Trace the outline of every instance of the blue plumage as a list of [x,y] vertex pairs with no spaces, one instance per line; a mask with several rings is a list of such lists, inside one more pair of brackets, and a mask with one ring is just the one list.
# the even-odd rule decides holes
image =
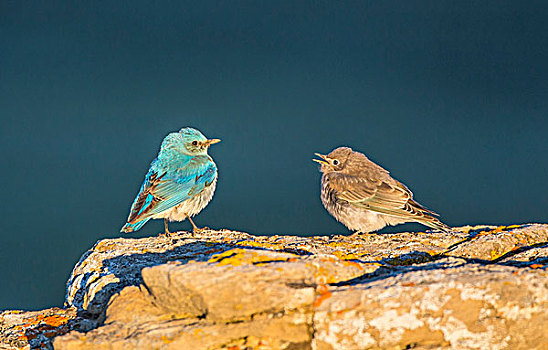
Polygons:
[[190,218],[197,214],[206,206],[213,196],[217,179],[217,167],[213,160],[207,153],[209,146],[221,140],[215,139],[208,139],[198,130],[191,128],[184,128],[177,132],[168,134],[163,140],[160,151],[157,157],[152,163],[138,194],[133,203],[126,224],[122,227],[121,232],[132,232],[138,230],[150,219],[164,219],[166,233],[169,234],[167,221],[182,221],[188,218],[195,232],[199,230]]

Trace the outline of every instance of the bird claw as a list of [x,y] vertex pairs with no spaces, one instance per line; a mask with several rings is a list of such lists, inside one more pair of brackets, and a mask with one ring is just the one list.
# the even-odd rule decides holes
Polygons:
[[199,233],[203,233],[203,232],[211,230],[212,229],[208,227],[206,226],[202,228],[194,227],[193,230],[193,235]]
[[364,236],[368,233],[367,232],[357,231],[355,232],[349,236],[347,236],[351,239],[356,239]]

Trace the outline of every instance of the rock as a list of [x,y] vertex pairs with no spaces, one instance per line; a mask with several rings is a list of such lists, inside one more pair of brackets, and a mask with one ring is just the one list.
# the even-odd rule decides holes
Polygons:
[[[484,226],[456,228],[451,234],[436,231],[389,234],[370,234],[305,237],[285,236],[256,236],[228,230],[208,231],[195,237],[185,232],[175,234],[171,237],[161,236],[138,239],[121,238],[100,241],[79,260],[67,284],[66,310],[56,310],[73,315],[54,341],[55,349],[314,349],[403,349],[407,348],[498,349],[548,349],[548,334],[544,331],[548,325],[548,225],[530,224],[504,227]],[[5,322],[2,318],[0,335],[5,334]]]
[[334,349],[393,348],[400,349],[435,346],[456,349],[548,349],[548,337],[544,328],[548,325],[548,279],[545,271],[529,271],[509,266],[470,264],[463,259],[447,258],[413,267],[401,269],[400,272],[379,280],[349,286],[329,288],[331,295],[315,310],[314,319],[316,349]]
[[57,308],[51,308],[46,310],[36,311],[29,311],[13,310],[0,313],[0,349],[34,349],[38,348],[45,349],[53,349],[51,342],[52,338],[66,333],[75,327],[79,320],[77,316],[76,308],[61,309]]
[[[75,267],[67,284],[66,306],[74,306],[89,318],[102,321],[103,312],[112,295],[130,285],[139,285],[143,283],[142,269],[171,262],[188,265],[194,265],[198,263],[206,263],[199,266],[216,266],[211,264],[213,255],[222,260],[221,267],[231,261],[241,265],[258,264],[254,259],[271,259],[283,261],[291,259],[326,256],[337,264],[347,266],[355,274],[343,275],[346,270],[333,267],[331,271],[339,279],[350,278],[362,273],[360,264],[334,258],[333,254],[346,254],[336,241],[330,243],[327,237],[310,238],[289,236],[272,236],[268,237],[254,236],[244,233],[225,230],[221,231],[209,231],[198,237],[194,237],[188,233],[173,234],[170,238],[165,235],[139,239],[120,238],[98,241],[92,249],[85,253]],[[349,249],[354,249],[350,239],[344,246]],[[348,240],[348,237],[340,236],[340,240]],[[374,271],[376,266],[368,267]]]

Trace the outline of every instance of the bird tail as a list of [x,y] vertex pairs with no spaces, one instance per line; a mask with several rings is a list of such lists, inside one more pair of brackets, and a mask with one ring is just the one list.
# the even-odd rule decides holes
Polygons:
[[409,203],[413,209],[419,216],[415,218],[415,221],[426,226],[430,227],[434,229],[441,230],[447,233],[451,232],[451,228],[447,225],[442,222],[437,218],[440,215],[429,209],[410,198]]
[[447,225],[442,222],[438,219],[432,216],[427,215],[419,220],[418,221],[418,222],[431,228],[441,230],[445,232],[450,232],[451,228]]
[[129,223],[129,222],[124,225],[120,231],[120,232],[127,233],[133,232],[138,230],[150,219],[148,218],[134,223]]

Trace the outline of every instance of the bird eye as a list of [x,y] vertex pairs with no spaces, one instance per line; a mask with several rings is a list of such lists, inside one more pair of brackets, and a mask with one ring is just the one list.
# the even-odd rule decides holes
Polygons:
[[193,145],[195,146],[199,143],[197,141],[193,141],[192,144]]
[[341,163],[336,159],[334,160],[333,161],[333,165],[337,166],[338,165]]

